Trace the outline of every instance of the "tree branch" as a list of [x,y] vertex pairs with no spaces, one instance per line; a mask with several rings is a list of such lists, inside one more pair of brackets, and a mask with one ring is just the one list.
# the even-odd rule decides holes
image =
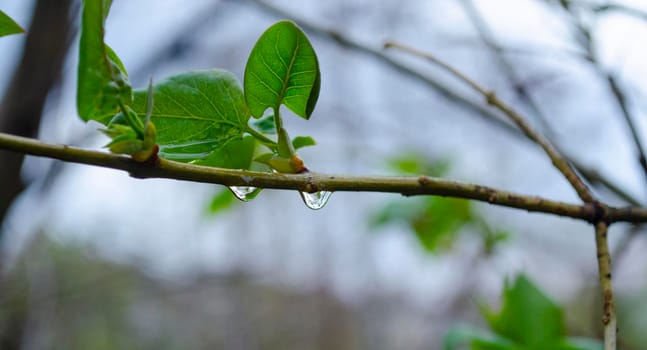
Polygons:
[[647,12],[638,9],[623,5],[619,4],[606,4],[591,8],[594,12],[599,13],[610,11],[614,11],[616,12],[623,13],[626,15],[635,17],[644,21],[647,21]]
[[97,166],[125,171],[135,178],[163,178],[224,185],[229,186],[251,186],[261,188],[295,190],[307,192],[326,191],[378,192],[399,193],[407,196],[420,195],[436,195],[476,200],[496,205],[562,216],[592,222],[602,218],[608,222],[622,221],[629,222],[647,222],[647,209],[636,207],[610,207],[600,204],[592,204],[578,205],[510,192],[485,186],[430,177],[348,176],[315,173],[297,174],[288,174],[257,172],[209,167],[171,161],[159,158],[142,163],[125,156],[61,145],[47,144],[34,139],[0,133],[0,149],[56,159],[76,163]]
[[612,287],[611,264],[607,238],[608,226],[603,220],[596,224],[595,229],[599,280],[602,292],[603,306],[603,318],[602,318],[604,329],[604,346],[605,350],[616,350],[616,344],[617,324],[615,306]]
[[642,206],[642,203],[634,196],[622,188],[617,184],[611,181],[607,178],[603,176],[596,170],[592,168],[588,167],[581,163],[571,158],[570,159],[572,164],[582,175],[585,178],[592,184],[600,184],[628,204],[635,206]]
[[611,276],[611,264],[607,238],[608,223],[603,217],[603,213],[613,209],[603,207],[572,167],[551,143],[548,139],[533,129],[527,121],[511,107],[496,97],[495,93],[484,88],[461,72],[434,56],[404,45],[390,42],[385,44],[385,48],[394,47],[424,58],[448,71],[484,96],[488,104],[498,109],[510,118],[522,131],[527,137],[542,147],[551,160],[554,166],[562,173],[585,203],[592,204],[599,216],[592,221],[596,228],[596,238],[597,258],[599,269],[599,278],[603,296],[603,317],[605,350],[616,350],[616,315]]
[[549,136],[554,134],[551,127],[539,106],[534,100],[525,85],[518,82],[517,75],[515,71],[515,67],[509,62],[503,53],[504,52],[496,41],[492,32],[476,7],[473,0],[463,0],[460,2],[463,7],[464,11],[472,23],[478,34],[480,39],[489,50],[504,74],[509,85],[513,88],[515,93],[520,99],[531,111],[535,120],[539,122],[543,132]]
[[[627,101],[626,95],[613,75],[601,66],[595,54],[594,47],[593,37],[590,29],[582,23],[572,8],[566,6],[565,10],[571,17],[573,25],[581,36],[581,43],[590,58],[588,61],[599,75],[600,74],[604,78],[616,104],[619,108],[624,121],[628,128],[637,153],[637,159],[641,167],[644,176],[647,177],[647,157],[645,153],[644,145],[638,133],[637,127],[635,123],[635,119],[630,110]],[[641,12],[621,5],[602,5],[604,6],[594,7],[591,10],[596,13],[607,11],[620,11],[632,15],[641,14]]]
[[[628,106],[625,94],[614,77],[610,73],[606,73],[606,79],[610,89],[625,121],[629,130],[637,151],[638,157],[638,161],[642,169],[645,176],[647,176],[647,158],[644,150],[644,146],[638,133],[637,126],[635,125],[633,117]],[[598,71],[603,70],[596,65]]]
[[511,119],[528,138],[540,146],[545,152],[551,160],[554,166],[560,171],[575,190],[580,198],[586,203],[592,203],[597,201],[588,187],[574,170],[568,162],[557,150],[549,140],[533,129],[531,125],[519,114],[511,107],[498,98],[494,92],[483,87],[453,67],[434,56],[411,47],[395,42],[386,42],[384,48],[395,48],[423,58],[443,68],[464,82],[484,97],[488,104],[498,109]]

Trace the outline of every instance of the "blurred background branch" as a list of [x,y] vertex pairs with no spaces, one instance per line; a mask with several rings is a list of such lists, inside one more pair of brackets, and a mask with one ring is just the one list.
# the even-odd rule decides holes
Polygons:
[[547,119],[543,114],[539,106],[533,99],[527,86],[518,79],[515,68],[508,60],[505,55],[505,49],[498,44],[486,21],[485,22],[472,0],[461,0],[460,2],[472,25],[476,30],[480,39],[489,51],[507,80],[507,84],[512,87],[518,98],[526,105],[530,108],[530,115],[540,127],[543,134],[554,140],[552,126],[548,123]]
[[570,6],[571,1],[564,1],[560,3],[570,17],[572,25],[579,34],[578,38],[581,45],[582,49],[586,51],[591,65],[606,82],[612,97],[621,113],[619,114],[623,117],[635,145],[637,156],[637,160],[642,169],[647,182],[647,160],[642,139],[639,135],[635,120],[637,118],[632,115],[626,93],[612,73],[600,63],[595,50],[595,45],[590,26],[582,22],[581,16],[578,12],[588,10],[598,14],[615,11],[635,16],[642,19],[646,19],[643,12],[626,6],[607,4],[609,5],[594,6],[589,9],[584,4],[584,10],[578,6]]

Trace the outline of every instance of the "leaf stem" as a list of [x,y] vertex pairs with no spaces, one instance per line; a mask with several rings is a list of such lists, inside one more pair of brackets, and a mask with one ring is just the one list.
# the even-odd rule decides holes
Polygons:
[[275,126],[277,133],[278,137],[277,144],[277,150],[280,157],[287,159],[289,159],[293,156],[295,156],[295,152],[291,142],[291,140],[286,130],[283,128],[282,119],[280,115],[280,105],[274,108],[274,114]]
[[266,136],[260,132],[252,128],[253,127],[246,126],[245,130],[244,131],[248,133],[270,148],[273,149],[277,147],[277,143],[273,140]]
[[277,132],[283,127],[281,115],[280,117],[280,106],[278,107],[273,108],[274,116],[275,128]]

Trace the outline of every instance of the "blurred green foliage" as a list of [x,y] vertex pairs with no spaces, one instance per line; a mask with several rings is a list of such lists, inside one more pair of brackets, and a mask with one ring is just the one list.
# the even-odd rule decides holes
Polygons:
[[212,198],[208,208],[210,214],[218,214],[225,211],[231,207],[236,204],[236,197],[227,188],[223,187],[216,192]]
[[[566,337],[566,329],[562,307],[556,304],[547,296],[524,275],[519,275],[513,283],[506,282],[503,293],[502,308],[498,313],[485,306],[482,307],[482,313],[491,329],[490,333],[467,326],[458,326],[450,329],[445,338],[445,350],[461,349],[486,350],[599,350],[603,348],[602,343],[594,339]],[[469,347],[460,347],[465,345]]]
[[[490,254],[500,242],[504,241],[509,235],[501,229],[493,229],[478,212],[471,201],[461,199],[432,196],[421,197],[402,199],[390,201],[371,218],[372,227],[377,228],[392,224],[405,225],[411,232],[415,234],[422,247],[429,252],[437,253],[451,248],[464,229],[470,228],[482,238],[485,253]],[[451,163],[449,159],[429,160],[424,156],[414,151],[392,159],[387,163],[391,170],[404,175],[425,175],[435,177],[443,177],[450,171]]]
[[16,22],[2,11],[0,11],[0,37],[14,34],[23,33],[24,29],[19,26]]
[[643,349],[647,343],[647,332],[645,332],[647,321],[647,287],[643,285],[640,289],[631,291],[630,295],[619,295],[617,299],[619,323],[623,325],[620,334],[623,345],[630,349]]

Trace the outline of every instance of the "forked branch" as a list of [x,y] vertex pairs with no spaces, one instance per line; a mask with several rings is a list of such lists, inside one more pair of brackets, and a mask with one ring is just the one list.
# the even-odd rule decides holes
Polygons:
[[518,113],[511,107],[498,98],[494,92],[483,87],[477,83],[472,79],[453,67],[432,55],[402,44],[394,42],[386,42],[384,48],[395,48],[423,58],[433,63],[446,70],[456,77],[464,82],[484,97],[488,104],[498,109],[511,119],[528,138],[540,146],[545,152],[551,160],[553,164],[566,178],[582,200],[586,203],[591,203],[597,201],[588,187],[574,170],[568,162],[557,150],[549,140],[533,129],[529,123]]
[[600,285],[604,301],[603,308],[604,342],[606,350],[616,350],[617,327],[611,276],[611,263],[608,245],[607,232],[609,222],[604,216],[603,212],[607,211],[607,207],[600,203],[567,161],[552,144],[549,140],[535,130],[531,126],[518,112],[498,98],[494,92],[486,89],[453,67],[432,55],[398,43],[389,42],[385,44],[385,48],[396,48],[423,58],[439,66],[464,82],[484,97],[488,104],[499,110],[511,119],[528,138],[540,146],[551,160],[554,166],[561,172],[585,203],[592,204],[598,213],[597,217],[591,222],[595,225],[597,256]]

